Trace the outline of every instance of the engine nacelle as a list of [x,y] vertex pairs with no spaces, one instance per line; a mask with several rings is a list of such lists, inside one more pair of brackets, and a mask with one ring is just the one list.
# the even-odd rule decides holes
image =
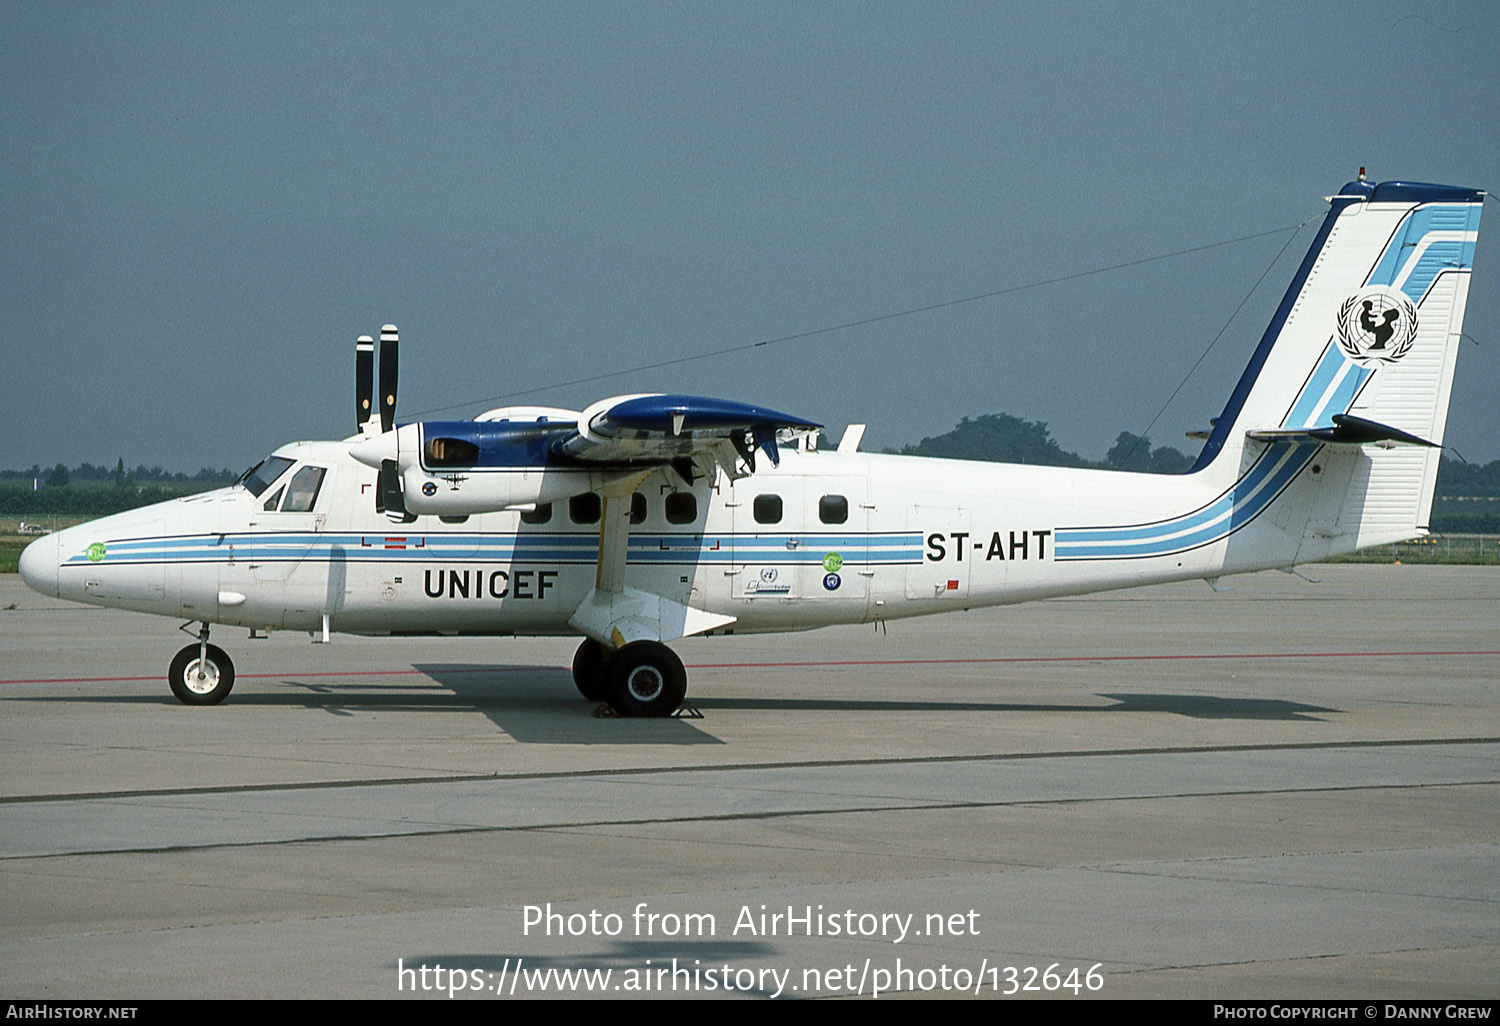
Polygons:
[[407,466],[402,473],[406,509],[413,514],[452,516],[472,515],[557,502],[591,491],[600,491],[617,478],[627,476],[620,473],[573,468],[522,467],[502,469],[456,469],[432,472],[417,466]]
[[[423,422],[408,424],[358,442],[348,450],[356,460],[382,472],[382,486],[391,490],[384,500],[386,509],[417,515],[464,516],[517,508],[525,509],[593,491],[600,492],[640,474],[642,467],[593,468],[562,450],[562,441],[576,432],[576,421],[548,417],[544,408],[523,408],[524,419],[499,418],[488,421]],[[516,413],[514,408],[491,412],[497,415]],[[399,476],[401,495],[394,491]]]

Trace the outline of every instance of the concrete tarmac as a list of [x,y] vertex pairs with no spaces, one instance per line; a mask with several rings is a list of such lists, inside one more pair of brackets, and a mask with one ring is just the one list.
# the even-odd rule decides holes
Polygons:
[[9,998],[334,997],[710,996],[982,996],[1417,999],[1500,998],[1500,568],[1349,565],[1303,568],[1319,584],[1276,573],[1142,590],[806,634],[683,640],[693,718],[646,722],[602,717],[572,689],[569,639],[357,639],[213,632],[237,664],[236,688],[222,706],[189,709],[171,698],[163,675],[186,638],[172,622],[47,599],[0,575],[0,990]]

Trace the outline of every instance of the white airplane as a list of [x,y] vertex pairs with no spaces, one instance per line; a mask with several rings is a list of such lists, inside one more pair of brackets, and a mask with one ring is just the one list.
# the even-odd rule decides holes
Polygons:
[[1426,534],[1484,192],[1415,182],[1367,183],[1362,176],[1342,188],[1191,472],[1173,476],[858,453],[856,426],[834,452],[814,448],[816,423],[743,403],[672,394],[608,398],[580,412],[536,407],[496,409],[471,420],[394,425],[397,329],[382,330],[379,417],[372,416],[373,339],[357,342],[357,435],[343,441],[297,442],[278,449],[230,487],[96,520],[32,542],[19,561],[25,583],[50,596],[186,619],[202,626],[169,665],[170,688],[185,704],[219,703],[235,679],[231,659],[209,640],[210,625],[371,635],[583,635],[572,669],[580,693],[628,715],[669,716],[684,702],[687,673],[667,643],[691,635],[802,630],[1276,568]]

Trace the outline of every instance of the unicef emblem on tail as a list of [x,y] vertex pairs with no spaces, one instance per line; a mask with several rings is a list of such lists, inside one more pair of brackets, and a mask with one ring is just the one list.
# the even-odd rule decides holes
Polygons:
[[1415,306],[1404,293],[1386,288],[1370,288],[1350,297],[1341,306],[1338,319],[1338,340],[1342,349],[1350,358],[1363,363],[1372,361],[1393,362],[1405,355],[1414,343],[1417,330],[1417,315]]

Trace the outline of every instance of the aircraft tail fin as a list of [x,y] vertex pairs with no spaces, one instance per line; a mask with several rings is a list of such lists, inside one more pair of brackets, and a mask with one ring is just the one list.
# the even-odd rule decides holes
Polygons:
[[1407,182],[1368,183],[1351,182],[1330,200],[1332,206],[1263,338],[1194,466],[1194,472],[1214,467],[1241,479],[1246,468],[1278,446],[1314,473],[1290,491],[1281,506],[1298,506],[1310,524],[1298,561],[1425,532],[1446,420],[1484,192],[1480,190]]

